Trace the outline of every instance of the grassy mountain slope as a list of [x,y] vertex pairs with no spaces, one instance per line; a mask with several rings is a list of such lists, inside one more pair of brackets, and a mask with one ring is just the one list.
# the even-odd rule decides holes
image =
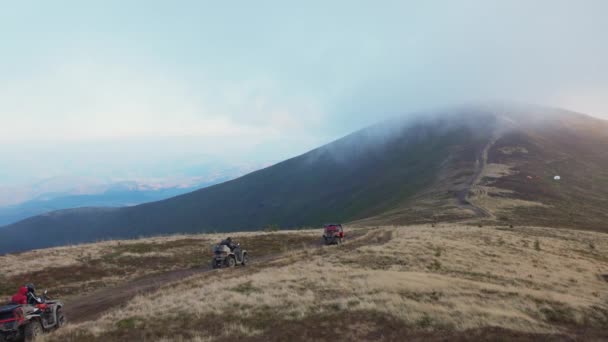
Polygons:
[[[363,225],[402,224],[474,218],[484,221],[499,221],[505,224],[529,224],[572,227],[606,231],[608,197],[608,123],[582,114],[535,106],[488,106],[462,107],[406,120],[395,119],[367,128],[305,154],[234,180],[166,200],[123,209],[85,209],[60,211],[28,219],[0,230],[0,253],[10,251],[110,238],[130,238],[139,236],[183,232],[254,230],[269,225],[295,227],[315,225],[330,221],[353,222]],[[552,179],[556,175],[563,177],[559,182]]]
[[[608,174],[608,122],[581,114],[563,110],[536,106],[507,105],[489,108],[485,111],[496,118],[493,132],[485,142],[485,146],[476,150],[475,172],[469,174],[467,165],[461,165],[456,169],[442,170],[443,174],[463,173],[465,178],[442,178],[429,189],[415,198],[415,203],[398,208],[358,221],[359,224],[400,224],[409,222],[428,221],[428,216],[454,211],[455,206],[473,213],[480,222],[524,225],[528,224],[608,231]],[[452,204],[451,209],[436,203],[443,193],[451,194],[445,200]]]
[[182,232],[253,230],[269,224],[292,227],[320,224],[327,221],[350,221],[376,215],[400,206],[434,184],[443,170],[459,162],[459,168],[474,168],[475,153],[487,139],[487,131],[476,127],[492,127],[494,118],[480,115],[476,120],[458,121],[441,117],[418,122],[394,120],[368,128],[300,156],[234,180],[170,199],[128,208],[114,209],[98,209],[94,208],[60,211],[31,218],[0,230],[0,252],[49,246],[100,239]]
[[[208,234],[108,242],[27,252],[17,256],[0,256],[0,273],[8,276],[0,284],[13,284],[0,294],[10,294],[26,278],[64,300],[71,324],[47,336],[46,341],[278,341],[605,341],[608,337],[605,327],[608,323],[608,235],[596,232],[526,226],[511,228],[500,226],[476,227],[450,223],[401,227],[347,229],[347,242],[340,246],[319,246],[321,230],[235,233],[235,237],[253,254],[250,266],[231,269],[209,270],[209,245],[223,236]],[[203,271],[162,278],[162,274],[175,274],[175,267]],[[12,266],[16,258],[25,266],[19,269]]]
[[[516,112],[512,117],[511,129],[504,131],[488,149],[487,162],[488,167],[476,188],[483,190],[473,194],[472,201],[484,206],[484,199],[488,199],[489,209],[498,220],[519,224],[531,224],[568,227],[608,231],[608,158],[608,122],[571,112],[556,110],[539,110],[544,117],[537,117]],[[559,181],[553,178],[559,176]]]

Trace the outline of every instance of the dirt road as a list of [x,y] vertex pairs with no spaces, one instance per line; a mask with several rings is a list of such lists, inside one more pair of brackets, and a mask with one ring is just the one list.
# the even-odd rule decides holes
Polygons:
[[[195,268],[176,270],[162,273],[152,274],[138,278],[117,286],[100,289],[90,294],[64,299],[65,307],[65,312],[70,322],[78,323],[96,319],[111,309],[125,304],[130,300],[138,295],[143,294],[150,293],[164,286],[187,278],[199,274],[220,272],[229,270],[213,270],[209,265]],[[252,266],[258,265],[280,259],[284,254],[272,255],[250,260]],[[360,231],[347,231],[347,241],[360,240],[367,232]],[[320,248],[322,245],[319,238],[319,241],[306,248]]]
[[457,193],[458,204],[462,207],[471,210],[480,218],[490,218],[494,216],[486,209],[478,206],[471,202],[470,197],[471,192],[474,187],[479,184],[482,179],[483,172],[487,165],[488,153],[490,149],[496,142],[500,136],[499,134],[495,134],[485,146],[477,158],[475,166],[475,171],[466,187]]
[[111,308],[119,306],[138,295],[151,292],[158,289],[163,285],[198,274],[212,271],[209,267],[196,268],[179,270],[145,276],[115,287],[105,288],[96,291],[88,295],[75,297],[65,301],[65,311],[67,316],[71,322],[81,322],[95,319]]

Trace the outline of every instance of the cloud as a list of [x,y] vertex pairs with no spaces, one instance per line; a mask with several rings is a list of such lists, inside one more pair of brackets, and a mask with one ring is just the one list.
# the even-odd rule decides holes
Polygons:
[[240,83],[200,79],[194,83],[152,70],[132,70],[124,66],[101,63],[77,63],[71,62],[55,66],[46,72],[13,82],[6,82],[0,90],[0,110],[2,121],[0,128],[0,141],[74,141],[110,139],[195,136],[199,137],[236,138],[258,143],[273,139],[321,124],[323,113],[319,106],[309,99],[278,94],[276,85],[269,81],[252,80]]
[[342,1],[324,2],[310,1],[297,7],[278,1],[252,2],[235,7],[231,4],[184,1],[170,6],[154,1],[107,1],[97,4],[76,2],[63,6],[49,2],[16,2],[0,14],[0,135],[0,154],[7,167],[0,169],[0,180],[32,173],[85,172],[96,161],[110,171],[135,167],[145,160],[169,161],[173,155],[196,158],[198,152],[237,159],[265,158],[275,160],[290,157],[391,116],[480,100],[510,100],[566,107],[600,116],[608,115],[608,106],[604,100],[608,84],[608,49],[601,39],[608,30],[607,1],[591,0],[574,4],[568,0],[508,1],[386,1],[381,3]]
[[266,79],[251,79],[241,82],[199,77],[188,79],[149,65],[134,67],[126,66],[119,63],[64,60],[53,64],[46,70],[8,82],[0,82],[0,155],[5,166],[0,172],[0,186],[66,175],[85,175],[102,179],[107,177],[119,179],[148,177],[157,171],[143,166],[175,163],[176,158],[203,162],[221,160],[231,163],[240,162],[256,163],[280,160],[315,147],[325,141],[313,131],[322,124],[325,116],[321,104],[307,97],[285,94],[275,80]]

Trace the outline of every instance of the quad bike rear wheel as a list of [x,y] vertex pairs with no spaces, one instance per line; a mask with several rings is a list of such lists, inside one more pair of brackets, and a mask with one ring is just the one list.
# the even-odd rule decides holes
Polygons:
[[67,321],[64,313],[63,312],[62,308],[58,308],[56,312],[56,318],[57,320],[56,329],[58,329],[66,324]]
[[33,320],[24,327],[24,342],[34,342],[38,340],[39,340],[39,338],[43,333],[43,329],[41,323],[37,320]]

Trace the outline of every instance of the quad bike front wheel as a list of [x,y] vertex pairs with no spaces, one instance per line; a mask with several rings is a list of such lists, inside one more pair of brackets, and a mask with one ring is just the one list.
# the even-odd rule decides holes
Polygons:
[[236,266],[236,259],[234,257],[230,257],[226,260],[227,266],[231,268]]
[[43,334],[43,330],[42,326],[40,322],[36,320],[34,320],[27,324],[24,328],[24,342],[34,342],[40,339],[38,338]]
[[245,253],[242,258],[243,258],[241,264],[242,266],[246,266],[246,265],[248,262],[248,255]]

